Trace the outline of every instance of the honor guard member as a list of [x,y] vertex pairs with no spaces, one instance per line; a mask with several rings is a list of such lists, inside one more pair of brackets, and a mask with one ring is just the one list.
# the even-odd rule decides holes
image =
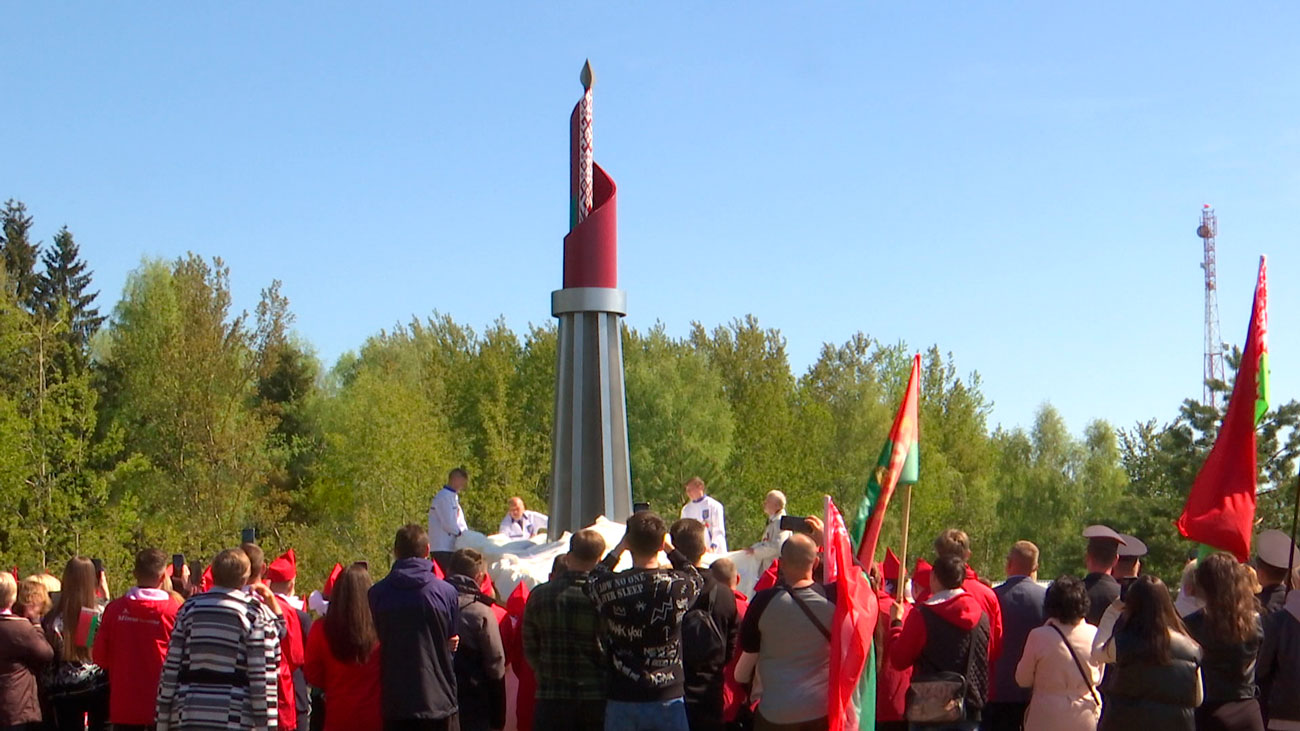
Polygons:
[[467,472],[460,467],[450,471],[447,484],[433,497],[428,515],[428,539],[431,551],[439,564],[443,564],[455,549],[456,539],[468,529],[459,498],[468,483]]
[[724,508],[719,501],[707,495],[704,481],[698,477],[694,477],[683,487],[689,501],[681,509],[680,517],[694,519],[704,524],[706,529],[706,547],[710,553],[723,554],[728,552],[726,537]]
[[1290,537],[1280,530],[1267,530],[1260,533],[1256,541],[1256,556],[1254,564],[1262,590],[1257,596],[1264,616],[1283,610],[1287,592],[1286,585],[1286,575],[1289,566],[1300,566],[1300,555]]
[[1120,585],[1111,574],[1118,561],[1119,549],[1125,541],[1119,533],[1104,525],[1093,525],[1085,528],[1081,535],[1089,540],[1084,558],[1087,572],[1084,583],[1089,599],[1089,609],[1085,617],[1086,621],[1094,626],[1098,625],[1105,610],[1120,597]]
[[1134,583],[1141,573],[1142,563],[1141,559],[1148,554],[1148,548],[1145,543],[1136,537],[1126,534],[1119,534],[1123,542],[1119,547],[1117,563],[1111,574],[1117,580],[1120,586],[1120,599],[1124,598],[1129,586]]

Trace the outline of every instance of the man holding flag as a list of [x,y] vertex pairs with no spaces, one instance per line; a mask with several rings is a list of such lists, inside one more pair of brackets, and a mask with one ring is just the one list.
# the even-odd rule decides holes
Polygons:
[[1232,553],[1241,562],[1248,561],[1256,507],[1257,462],[1256,427],[1268,408],[1267,278],[1265,257],[1261,257],[1247,338],[1226,414],[1214,444],[1191,489],[1183,512],[1176,524],[1182,536],[1205,545]]

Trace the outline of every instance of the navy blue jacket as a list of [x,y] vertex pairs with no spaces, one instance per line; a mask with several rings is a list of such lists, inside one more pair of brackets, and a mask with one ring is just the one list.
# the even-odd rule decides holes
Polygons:
[[1044,624],[1046,589],[1027,576],[1012,577],[994,590],[1001,608],[1003,629],[1001,653],[994,665],[994,674],[992,700],[996,702],[1015,703],[1029,703],[1031,690],[1019,687],[1015,680],[1015,670],[1022,656],[1028,635],[1034,629]]
[[380,643],[381,685],[381,707],[384,720],[392,721],[416,719],[441,720],[457,713],[457,688],[449,639],[456,634],[459,613],[457,592],[452,586],[434,575],[431,560],[424,558],[407,558],[396,561],[389,574],[370,589],[369,602]]

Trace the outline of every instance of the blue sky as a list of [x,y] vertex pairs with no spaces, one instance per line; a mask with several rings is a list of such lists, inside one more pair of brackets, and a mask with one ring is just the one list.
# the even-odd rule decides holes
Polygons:
[[1201,394],[1202,292],[1197,217],[1204,201],[1218,209],[1220,298],[1224,339],[1243,341],[1258,253],[1270,253],[1273,386],[1278,401],[1295,397],[1300,374],[1297,219],[1300,214],[1300,6],[1276,4],[1246,12],[1209,3],[984,3],[904,4],[866,3],[227,3],[204,6],[28,3],[8,5],[1,55],[8,111],[0,115],[0,196],[25,200],[45,241],[65,222],[74,230],[109,305],[143,256],[221,255],[231,267],[237,305],[251,310],[261,286],[280,278],[305,336],[328,363],[378,330],[437,309],[478,327],[502,315],[516,328],[549,319],[549,292],[559,284],[561,239],[567,226],[567,123],[584,57],[596,67],[595,155],[620,185],[620,273],[634,327],[661,321],[675,334],[749,313],[786,334],[791,361],[801,372],[827,341],[843,341],[854,332],[953,351],[961,371],[979,370],[1000,424],[1029,424],[1039,403],[1052,401],[1076,431],[1097,416],[1119,424],[1173,416],[1180,399]]

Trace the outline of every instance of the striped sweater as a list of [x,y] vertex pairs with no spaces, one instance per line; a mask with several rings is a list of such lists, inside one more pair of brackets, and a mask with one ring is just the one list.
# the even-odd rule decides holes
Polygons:
[[270,610],[244,591],[215,587],[209,591],[192,597],[179,610],[164,665],[157,700],[157,731],[224,731],[231,728],[264,730],[277,729],[278,668],[280,661],[280,638],[284,632],[284,620],[275,616]]

